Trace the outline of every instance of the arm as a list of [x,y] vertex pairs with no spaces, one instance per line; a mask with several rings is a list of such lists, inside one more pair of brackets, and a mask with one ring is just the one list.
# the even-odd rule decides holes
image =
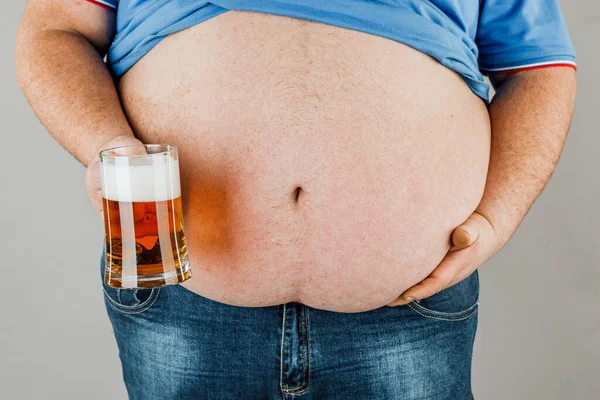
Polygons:
[[96,150],[113,138],[120,136],[133,137],[133,133],[123,113],[113,81],[103,59],[114,35],[115,13],[81,0],[29,0],[17,34],[15,66],[18,80],[32,108],[43,124],[58,142],[85,166],[96,158]]
[[397,300],[389,305],[399,305],[430,296],[461,281],[497,252],[508,241],[551,176],[562,150],[573,113],[576,90],[575,71],[570,68],[557,67],[516,73],[504,76],[499,75],[490,77],[497,90],[489,109],[492,127],[491,154],[487,180],[482,200],[474,213],[452,235],[453,248],[428,278],[408,290]]
[[114,33],[114,12],[80,0],[29,0],[17,36],[15,67],[19,83],[38,118],[58,142],[87,168],[86,173],[86,185],[88,196],[96,212],[101,213],[102,207],[98,160],[97,154],[102,149],[124,145],[142,144],[134,136],[122,109],[113,80],[103,60]]
[[572,68],[558,68],[542,69],[505,75],[494,75],[489,77],[497,90],[489,109],[492,126],[492,143],[490,163],[486,186],[483,197],[477,211],[492,223],[501,245],[505,243],[515,231],[533,203],[547,183],[559,159],[567,135],[573,112],[576,90],[575,72]]

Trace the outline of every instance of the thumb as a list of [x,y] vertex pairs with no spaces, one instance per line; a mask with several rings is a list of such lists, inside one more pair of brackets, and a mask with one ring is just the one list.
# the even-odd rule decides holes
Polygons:
[[479,236],[480,229],[480,225],[479,218],[481,218],[480,214],[474,213],[469,216],[467,220],[453,231],[452,236],[452,244],[455,250],[459,250],[467,247],[471,245],[476,242]]
[[102,197],[101,190],[94,190],[90,199],[93,208],[96,213],[103,219],[104,211],[104,202]]
[[99,201],[94,204],[93,206],[96,212],[96,213],[100,215],[100,217],[103,217],[104,213],[104,202],[102,198],[100,197]]

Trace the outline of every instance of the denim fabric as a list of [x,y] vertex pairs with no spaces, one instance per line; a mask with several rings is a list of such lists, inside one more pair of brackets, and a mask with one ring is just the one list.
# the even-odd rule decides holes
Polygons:
[[[197,295],[178,285],[148,290],[119,290],[104,286],[106,306],[118,345],[125,383],[130,399],[140,400],[233,399],[342,399],[463,400],[472,399],[470,374],[473,344],[477,323],[479,285],[478,276],[476,272],[464,281],[427,299],[399,307],[384,307],[368,312],[348,314],[325,311],[294,303],[262,308],[248,308],[225,305]],[[104,270],[104,257],[101,266]]]

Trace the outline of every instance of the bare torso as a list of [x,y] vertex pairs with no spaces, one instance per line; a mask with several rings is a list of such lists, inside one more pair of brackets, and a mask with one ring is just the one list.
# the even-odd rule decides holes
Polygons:
[[147,143],[167,143],[179,146],[186,235],[194,277],[182,285],[207,298],[234,305],[263,306],[295,301],[317,308],[346,312],[366,311],[387,304],[409,287],[428,276],[448,250],[450,233],[476,208],[483,191],[489,156],[490,126],[485,104],[471,92],[461,77],[422,53],[396,42],[360,32],[285,17],[231,11],[165,39],[133,67],[118,83],[123,106],[138,138]]

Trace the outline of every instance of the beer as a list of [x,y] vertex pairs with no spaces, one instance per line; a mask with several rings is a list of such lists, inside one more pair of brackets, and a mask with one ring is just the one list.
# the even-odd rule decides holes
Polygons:
[[[183,227],[183,217],[179,178],[179,170],[177,160],[167,154],[151,154],[142,156],[116,156],[109,162],[105,161],[101,167],[102,192],[106,241],[106,262],[105,281],[109,286],[123,288],[144,288],[168,285],[185,281],[191,276]],[[143,161],[146,157],[151,161]]]

